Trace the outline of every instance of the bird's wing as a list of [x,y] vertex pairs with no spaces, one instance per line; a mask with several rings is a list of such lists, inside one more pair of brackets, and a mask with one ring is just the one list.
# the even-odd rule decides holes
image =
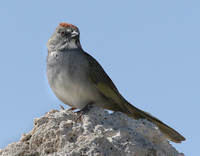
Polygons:
[[88,60],[90,68],[89,74],[88,78],[96,88],[100,90],[104,95],[116,104],[122,109],[122,112],[136,119],[141,118],[145,118],[150,121],[156,123],[160,129],[165,135],[168,139],[174,142],[179,143],[185,140],[185,138],[180,134],[176,131],[155,117],[150,114],[139,109],[127,102],[121,95],[112,81],[109,77],[105,72],[99,63],[92,57],[88,54],[86,52],[86,57]]
[[129,111],[126,106],[125,107],[124,100],[125,100],[119,92],[118,90],[111,79],[110,78],[106,73],[99,63],[91,56],[87,53],[85,53],[86,59],[88,60],[90,69],[88,73],[88,78],[95,87],[104,95],[110,100],[114,103],[121,107],[127,113],[129,113]]

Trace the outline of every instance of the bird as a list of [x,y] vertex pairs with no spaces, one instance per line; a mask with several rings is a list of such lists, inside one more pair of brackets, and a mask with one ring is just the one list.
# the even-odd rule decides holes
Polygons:
[[47,43],[47,49],[48,53],[46,61],[47,65],[46,73],[49,84],[52,90],[59,100],[60,100],[65,104],[71,107],[72,110],[79,109],[82,114],[90,110],[90,107],[101,107],[104,109],[110,110],[115,112],[119,111],[123,113],[132,118],[137,119],[144,118],[151,122],[155,123],[166,137],[169,140],[176,143],[180,143],[186,139],[180,134],[172,128],[167,125],[160,120],[149,113],[141,110],[131,104],[122,96],[113,82],[102,67],[97,61],[96,59],[82,49],[80,42],[80,33],[79,29],[75,25],[68,23],[63,22],[59,24],[50,38]]

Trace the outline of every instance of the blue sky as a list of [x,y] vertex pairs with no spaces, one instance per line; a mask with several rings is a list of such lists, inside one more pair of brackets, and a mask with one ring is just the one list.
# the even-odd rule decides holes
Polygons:
[[33,119],[40,117],[52,109],[60,109],[59,104],[63,104],[56,97],[51,90],[48,84],[46,76],[46,58],[47,54],[46,43],[53,32],[60,22],[69,22],[79,27],[81,34],[81,42],[83,49],[97,59],[114,82],[123,96],[131,103],[141,109],[149,112],[182,134],[187,140],[180,144],[171,143],[178,151],[191,156],[196,155],[200,138],[199,112],[200,90],[200,22],[199,18],[200,12],[200,1],[173,0],[163,1],[126,0],[94,1],[85,0],[69,1],[64,0],[50,1],[27,1],[23,0],[19,1],[8,1],[0,1],[0,17],[1,21],[0,28],[0,52],[1,56],[0,69],[1,73],[0,90],[0,121],[1,125],[0,132],[0,148],[4,148],[10,143],[19,141],[21,137],[22,133],[28,133],[33,128]]

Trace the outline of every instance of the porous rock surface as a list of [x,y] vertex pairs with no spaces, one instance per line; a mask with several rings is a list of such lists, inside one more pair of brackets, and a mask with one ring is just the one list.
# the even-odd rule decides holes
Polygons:
[[156,125],[144,119],[135,120],[119,112],[117,112],[110,114],[101,108],[92,108],[89,112],[83,115],[80,119],[76,121],[77,115],[69,109],[65,110],[52,110],[41,117],[34,119],[34,129],[27,134],[23,134],[19,142],[10,143],[5,149],[0,149],[0,155],[5,156],[79,156],[83,155],[94,156],[183,156],[184,154],[179,153],[166,139],[164,135],[159,130]]

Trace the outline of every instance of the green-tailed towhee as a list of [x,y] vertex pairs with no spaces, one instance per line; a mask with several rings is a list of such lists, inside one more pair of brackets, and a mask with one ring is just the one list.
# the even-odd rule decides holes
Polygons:
[[72,109],[79,109],[83,111],[88,109],[90,105],[95,106],[114,111],[120,111],[135,119],[144,118],[148,120],[157,124],[160,129],[165,135],[168,139],[174,142],[179,143],[186,139],[176,131],[155,117],[135,107],[125,100],[116,87],[110,78],[106,73],[99,63],[91,56],[83,50],[80,43],[79,38],[80,33],[78,28],[72,24],[66,23],[60,23],[51,37],[47,43],[48,54],[47,59],[47,76],[50,86],[57,97],[59,99],[64,103],[72,107]]

